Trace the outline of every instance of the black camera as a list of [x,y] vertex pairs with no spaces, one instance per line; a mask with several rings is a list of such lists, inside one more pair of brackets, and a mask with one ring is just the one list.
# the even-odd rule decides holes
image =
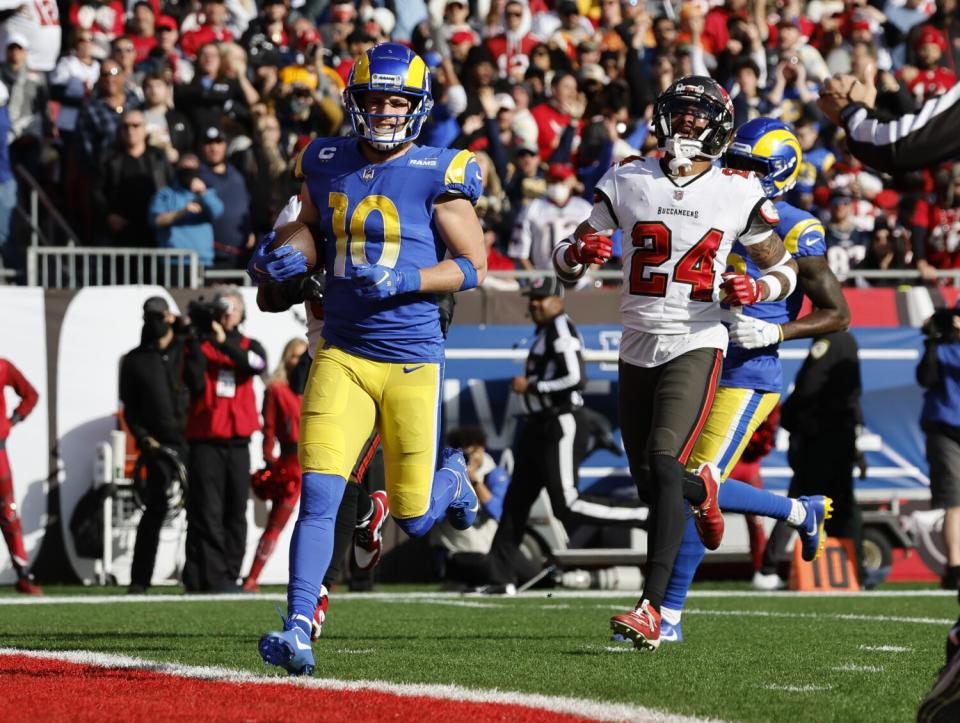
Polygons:
[[927,333],[933,340],[946,343],[960,341],[960,334],[954,325],[954,319],[960,316],[960,309],[942,309],[935,312],[929,321]]
[[213,334],[213,322],[218,320],[230,309],[229,302],[225,299],[216,297],[210,301],[201,296],[197,299],[191,300],[188,305],[188,313],[193,327],[199,337],[209,336]]

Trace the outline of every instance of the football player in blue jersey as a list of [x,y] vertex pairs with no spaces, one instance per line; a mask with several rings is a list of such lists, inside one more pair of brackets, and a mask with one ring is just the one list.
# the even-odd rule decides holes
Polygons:
[[[296,675],[312,673],[314,666],[309,633],[320,584],[331,557],[335,518],[351,468],[374,427],[381,433],[390,510],[397,524],[411,536],[422,536],[438,521],[447,518],[456,529],[472,526],[479,506],[460,450],[438,450],[444,351],[436,295],[471,289],[481,283],[486,273],[483,233],[473,207],[481,191],[481,171],[471,152],[414,145],[432,106],[430,73],[421,57],[401,45],[386,42],[367,51],[354,64],[343,98],[356,135],[348,137],[315,139],[302,151],[295,168],[302,180],[300,221],[308,225],[321,243],[326,280],[324,296],[325,321],[303,399],[299,453],[304,478],[300,512],[291,543],[287,614],[283,630],[263,635],[258,646],[263,659]],[[252,274],[258,283],[281,281],[308,272],[303,254],[287,245],[271,252],[263,242],[256,250],[250,268],[267,270]]]
[[[722,511],[762,515],[787,521],[800,531],[803,559],[814,560],[823,546],[823,522],[829,517],[831,501],[824,496],[791,499],[727,478],[754,432],[778,403],[784,385],[777,345],[788,339],[812,337],[847,327],[850,314],[839,283],[826,262],[824,228],[817,218],[784,202],[783,197],[795,184],[802,164],[802,150],[789,125],[770,118],[756,118],[740,127],[724,158],[725,167],[757,174],[768,197],[774,200],[781,221],[775,230],[798,265],[798,289],[783,301],[759,303],[737,311],[729,330],[730,340],[714,404],[688,464],[690,470],[705,464],[717,465],[716,478],[724,480],[717,497]],[[706,550],[690,519],[661,608],[661,642],[682,641],[680,620],[686,594]],[[728,271],[746,273],[756,279],[761,273],[737,243],[728,258]],[[815,310],[798,319],[804,293],[810,298]]]

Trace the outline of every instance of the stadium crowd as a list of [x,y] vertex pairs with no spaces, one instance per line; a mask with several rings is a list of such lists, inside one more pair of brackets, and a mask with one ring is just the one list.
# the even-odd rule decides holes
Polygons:
[[[435,106],[419,143],[475,150],[483,169],[484,193],[477,207],[486,235],[491,271],[549,267],[549,250],[581,221],[596,182],[611,163],[631,155],[656,153],[656,141],[649,129],[653,101],[674,79],[690,73],[709,74],[723,84],[733,98],[737,125],[763,114],[793,123],[805,153],[800,180],[787,200],[824,220],[830,265],[841,278],[850,269],[919,269],[925,282],[936,283],[938,271],[960,266],[960,162],[887,177],[867,168],[848,151],[842,132],[823,117],[816,104],[819,84],[832,73],[849,72],[875,91],[879,111],[898,116],[955,86],[960,34],[956,0],[775,0],[685,1],[677,5],[646,0],[406,0],[389,3],[329,0],[203,0],[197,3],[168,0],[85,0],[62,4],[60,25],[44,21],[30,8],[6,13],[0,78],[8,92],[0,120],[9,144],[0,155],[0,244],[7,267],[22,268],[25,234],[11,226],[17,184],[11,169],[20,164],[41,183],[86,245],[193,248],[206,268],[242,269],[254,243],[297,187],[292,172],[298,152],[315,136],[346,134],[350,127],[340,94],[356,57],[387,38],[412,46],[432,69]],[[859,283],[890,284],[899,280],[876,279]]]

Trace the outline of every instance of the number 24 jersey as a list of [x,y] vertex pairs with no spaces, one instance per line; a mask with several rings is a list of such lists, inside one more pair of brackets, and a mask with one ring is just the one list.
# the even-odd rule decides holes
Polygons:
[[694,333],[719,325],[723,317],[719,301],[719,286],[734,241],[748,246],[768,239],[778,219],[774,204],[767,199],[755,174],[712,167],[690,180],[673,178],[666,173],[659,158],[630,158],[609,170],[596,186],[594,210],[588,222],[597,230],[624,229],[623,280],[620,310],[625,329],[653,335],[677,335]]
[[459,195],[475,203],[482,189],[481,172],[472,152],[413,145],[406,154],[383,163],[370,163],[360,151],[357,138],[317,138],[303,150],[297,164],[297,175],[305,180],[309,195],[320,216],[319,229],[324,239],[323,260],[326,276],[323,339],[342,349],[370,359],[389,362],[442,361],[444,351],[436,300],[433,294],[403,294],[383,300],[362,298],[352,277],[355,265],[376,264],[407,271],[433,266],[446,256],[446,247],[438,232],[434,217],[434,202],[443,195]]

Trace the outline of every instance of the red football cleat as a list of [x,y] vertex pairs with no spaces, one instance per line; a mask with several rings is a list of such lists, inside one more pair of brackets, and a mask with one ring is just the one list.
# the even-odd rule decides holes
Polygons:
[[659,645],[660,639],[661,616],[650,604],[648,600],[641,600],[635,609],[629,612],[611,617],[610,627],[614,632],[632,640],[636,649],[655,651]]
[[376,565],[381,555],[382,547],[382,537],[381,532],[389,514],[389,504],[387,494],[383,491],[376,491],[370,495],[374,506],[373,516],[362,527],[358,527],[355,532],[353,550],[356,563],[359,569],[368,570]]
[[321,585],[321,596],[314,612],[311,628],[311,641],[315,641],[321,636],[323,624],[324,624],[329,602],[326,588]]
[[718,502],[718,492],[720,472],[716,465],[705,463],[695,473],[703,479],[706,489],[706,498],[699,506],[693,506],[695,525],[699,536],[705,547],[709,550],[716,550],[720,545],[724,532],[724,520]]
[[43,595],[42,589],[31,581],[28,577],[20,577],[15,584],[15,590],[20,593],[31,595]]

